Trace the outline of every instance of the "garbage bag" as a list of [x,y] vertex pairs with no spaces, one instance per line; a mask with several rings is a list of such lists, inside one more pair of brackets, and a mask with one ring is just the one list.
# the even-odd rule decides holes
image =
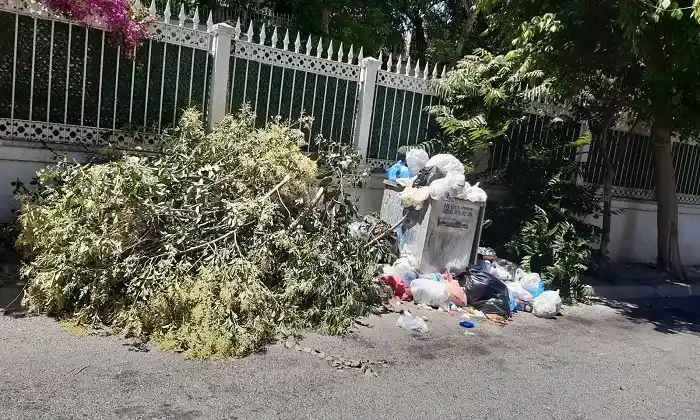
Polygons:
[[450,154],[438,154],[429,159],[426,163],[425,167],[436,167],[441,171],[446,174],[452,172],[464,173],[464,166],[457,158]]
[[512,275],[510,273],[507,269],[503,267],[497,262],[492,262],[486,265],[486,269],[484,271],[494,276],[500,280],[505,281],[509,281],[513,279]]
[[467,200],[474,202],[487,202],[487,195],[485,191],[478,186],[479,182],[467,189],[464,195]]
[[494,248],[486,247],[478,247],[477,254],[483,256],[491,256],[495,257],[496,256],[496,252],[492,249]]
[[411,283],[410,288],[415,304],[425,304],[429,306],[440,308],[446,308],[449,300],[446,287],[444,283],[422,278],[418,278]]
[[392,290],[397,298],[403,301],[408,301],[412,300],[410,289],[405,281],[401,277],[393,275],[383,275],[379,278],[381,283],[388,285]]
[[429,332],[429,329],[424,320],[418,316],[414,316],[407,311],[404,311],[399,317],[396,322],[396,326],[403,329],[411,331],[425,332]]
[[429,159],[429,155],[425,150],[421,149],[410,149],[406,154],[406,163],[409,168],[413,174],[418,174],[419,171],[424,168]]
[[526,290],[533,296],[533,298],[538,296],[544,292],[544,285],[539,274],[537,273],[526,273],[517,280],[522,286]]
[[559,290],[555,291],[549,291],[544,292],[534,299],[533,304],[533,314],[538,317],[543,318],[553,318],[561,311],[562,301],[559,295]]
[[411,253],[408,250],[404,249],[401,253],[400,257],[394,262],[393,266],[394,274],[400,277],[402,277],[410,272],[414,272],[418,270],[419,262],[416,256]]
[[368,237],[369,235],[365,226],[363,222],[356,221],[351,223],[348,227],[351,237],[355,239],[359,239]]
[[430,197],[437,200],[442,199],[449,193],[458,188],[465,183],[465,177],[463,173],[450,172],[443,178],[434,181],[429,185]]
[[424,201],[426,201],[430,196],[429,188],[425,187],[417,188],[409,187],[406,188],[400,193],[401,203],[403,207],[415,207],[416,209],[420,209]]
[[451,276],[447,277],[443,279],[444,284],[445,283],[447,295],[448,295],[450,300],[458,307],[466,307],[468,302],[466,294],[464,290],[455,279],[451,278]]
[[425,167],[419,171],[413,184],[414,187],[426,187],[436,180],[446,177],[446,173],[441,171],[438,167]]
[[413,177],[409,178],[397,178],[395,181],[397,184],[405,188],[412,187],[414,181],[416,177]]
[[525,289],[520,283],[514,282],[506,282],[506,285],[509,291],[512,295],[516,301],[532,302],[533,298],[532,294]]
[[511,314],[508,289],[505,283],[494,276],[482,271],[477,270],[473,267],[469,267],[467,270],[457,274],[455,277],[465,289],[467,298],[469,305],[487,314],[496,314],[508,318]]
[[404,165],[402,161],[399,161],[387,169],[387,176],[390,181],[394,181],[400,178],[411,178],[412,175],[410,169],[405,165]]

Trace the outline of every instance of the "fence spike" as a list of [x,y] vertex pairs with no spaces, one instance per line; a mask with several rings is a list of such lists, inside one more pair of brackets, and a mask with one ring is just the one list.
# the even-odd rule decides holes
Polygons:
[[411,68],[410,61],[410,56],[407,56],[406,65],[405,75],[408,76],[410,75]]
[[327,51],[326,50],[327,55],[327,59],[332,60],[333,54],[333,42],[331,38]]
[[294,51],[295,53],[299,53],[300,51],[301,43],[300,38],[300,34],[298,30],[297,35],[294,44]]
[[343,62],[343,58],[344,54],[343,49],[343,43],[341,42],[339,47],[337,61],[339,62]]
[[351,64],[353,63],[354,53],[353,48],[354,50],[354,46],[352,43],[349,49],[347,57],[348,57],[347,63]]
[[378,58],[379,62],[380,60],[380,68],[382,67],[384,63],[383,60],[383,51],[381,48],[379,51]]
[[253,43],[254,32],[253,25],[253,21],[251,20],[249,27],[246,34],[247,36],[247,42]]
[[152,0],[152,1],[149,8],[149,15],[151,18],[155,18],[157,11],[155,3],[155,0]]
[[429,62],[426,61],[425,67],[423,73],[423,78],[424,80],[428,80],[429,72],[429,67],[430,69]]
[[312,53],[312,44],[311,37],[309,34],[307,41],[305,48],[306,48],[306,54],[310,56]]
[[364,57],[363,54],[363,48],[361,45],[360,51],[358,55],[358,62],[362,61]]
[[199,29],[199,22],[200,22],[198,6],[195,9],[194,14],[192,20],[193,21],[192,28],[195,29]]
[[441,78],[445,78],[446,77],[447,69],[446,71],[447,65],[444,65],[442,70],[441,77]]
[[212,13],[210,10],[206,23],[208,32],[209,30],[210,32],[213,26],[213,20]]
[[236,24],[234,28],[234,39],[237,40],[240,38],[241,30],[241,25],[240,18],[238,18]]
[[432,78],[435,79],[436,79],[438,74],[437,71],[437,65],[438,67],[437,62],[434,66],[432,74]]
[[390,52],[388,57],[387,64],[387,71],[391,71],[393,65],[392,60],[392,55]]
[[289,32],[288,28],[285,32],[285,35],[283,41],[283,48],[284,50],[288,50],[290,40],[289,37]]
[[265,23],[262,23],[262,25],[260,29],[259,38],[259,43],[260,45],[264,45],[265,44],[266,36],[266,30]]
[[277,48],[278,35],[277,32],[277,28],[275,25],[271,39],[271,45],[273,48]]
[[322,43],[322,39],[323,38],[319,37],[319,41],[317,45],[317,51],[316,49],[317,54],[317,58],[322,58],[322,49],[323,47]]
[[396,72],[397,74],[401,74],[402,62],[402,57],[403,56],[399,55],[396,65]]
[[142,6],[142,4],[141,0],[135,0],[134,4],[137,6],[140,6],[138,7]]
[[171,9],[170,0],[168,0],[166,3],[165,9],[163,15],[164,19],[164,23],[170,23],[171,13]]
[[414,71],[414,78],[420,78],[421,74],[420,64],[420,60],[419,59],[416,61],[416,65]]
[[183,27],[185,22],[186,16],[185,9],[184,4],[181,4],[180,11],[178,16],[179,20],[179,26]]

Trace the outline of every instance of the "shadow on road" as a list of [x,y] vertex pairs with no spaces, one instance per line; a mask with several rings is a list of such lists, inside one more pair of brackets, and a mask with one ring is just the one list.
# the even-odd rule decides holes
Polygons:
[[21,305],[23,294],[24,284],[20,281],[19,271],[21,264],[18,256],[11,252],[4,250],[0,250],[0,314],[17,316],[22,315],[26,312]]
[[688,333],[700,335],[700,297],[680,297],[678,298],[659,298],[619,300],[605,300],[601,303],[617,310],[630,321],[638,323],[650,323],[654,325],[655,331],[667,334]]

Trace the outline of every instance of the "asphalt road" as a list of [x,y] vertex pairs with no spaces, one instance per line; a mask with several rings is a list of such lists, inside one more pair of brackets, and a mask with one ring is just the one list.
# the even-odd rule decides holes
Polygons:
[[116,337],[72,336],[47,317],[0,318],[0,419],[385,419],[633,419],[700,419],[700,343],[697,298],[632,307],[595,305],[566,308],[558,320],[544,320],[520,313],[506,328],[484,323],[474,329],[475,336],[465,336],[456,318],[436,311],[420,311],[429,318],[430,333],[419,335],[395,328],[396,314],[368,319],[371,327],[360,327],[356,333],[343,339],[310,334],[301,345],[349,358],[386,359],[378,377],[363,376],[355,370],[337,370],[321,358],[280,345],[271,346],[267,352],[241,360],[213,362],[192,361],[153,349],[148,352],[132,352]]

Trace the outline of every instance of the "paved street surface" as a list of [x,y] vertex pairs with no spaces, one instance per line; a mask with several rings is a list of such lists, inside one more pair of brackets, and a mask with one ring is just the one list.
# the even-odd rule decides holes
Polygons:
[[72,336],[47,317],[0,317],[0,418],[5,419],[379,419],[627,419],[700,419],[700,324],[698,320],[699,299],[640,302],[640,308],[618,304],[570,307],[558,320],[543,320],[521,313],[505,328],[483,323],[474,329],[475,336],[465,336],[456,318],[436,311],[420,311],[429,318],[430,332],[422,336],[395,328],[396,314],[369,318],[370,327],[359,327],[356,333],[345,339],[308,335],[301,345],[349,358],[386,359],[378,378],[364,376],[355,370],[338,371],[316,356],[277,345],[244,360],[205,362],[184,360],[181,356],[152,349],[148,352],[131,352],[118,337]]

